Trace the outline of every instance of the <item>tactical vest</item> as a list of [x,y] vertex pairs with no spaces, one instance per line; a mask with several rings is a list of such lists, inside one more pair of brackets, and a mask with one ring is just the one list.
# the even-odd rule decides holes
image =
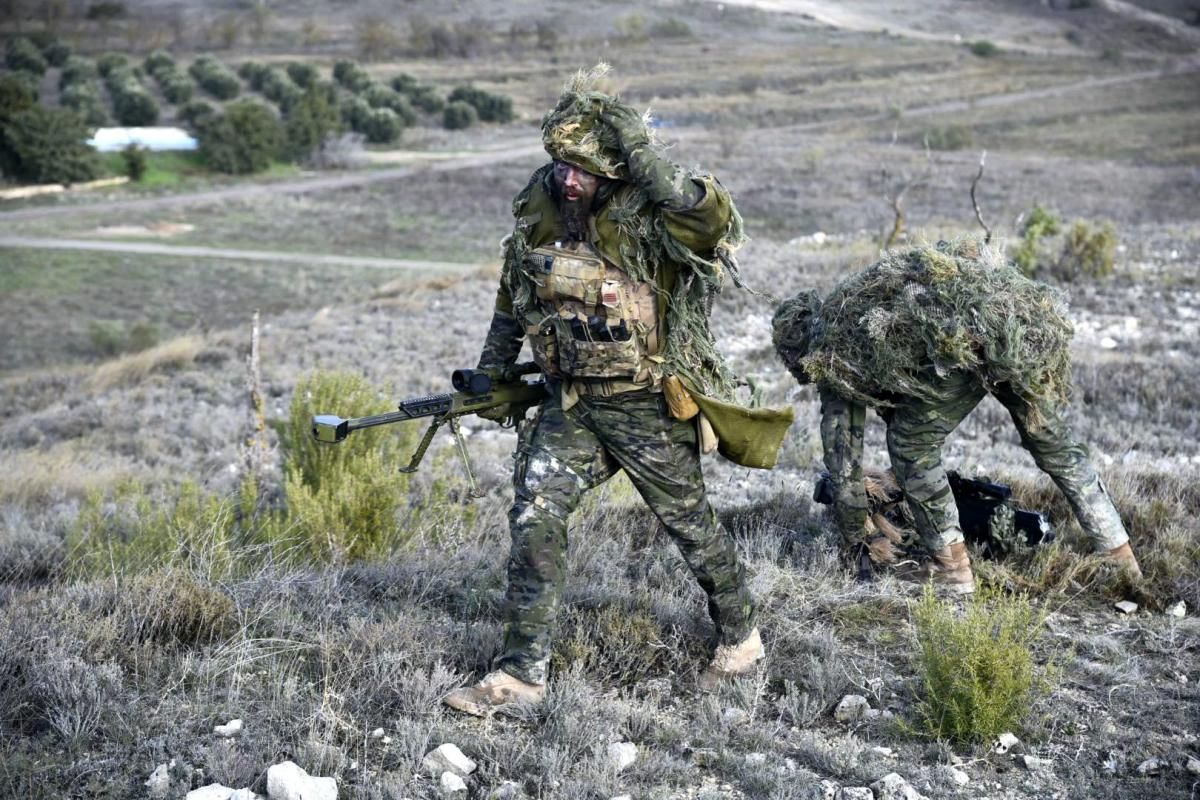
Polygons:
[[539,248],[527,254],[525,268],[536,284],[537,308],[524,322],[535,361],[547,376],[570,379],[586,394],[590,387],[602,394],[658,387],[661,381],[659,326],[655,288],[649,282],[634,282],[624,271],[605,261],[590,244],[572,241]]

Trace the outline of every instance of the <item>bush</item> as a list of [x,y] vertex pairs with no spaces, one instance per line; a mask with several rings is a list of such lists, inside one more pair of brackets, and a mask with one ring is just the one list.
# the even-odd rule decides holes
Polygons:
[[291,526],[310,556],[339,560],[382,554],[404,539],[397,523],[397,514],[407,503],[408,476],[396,470],[396,463],[405,457],[416,436],[410,426],[399,431],[376,428],[356,432],[352,439],[334,448],[316,443],[311,434],[312,415],[334,411],[346,417],[372,415],[392,410],[390,399],[356,374],[317,372],[300,381],[294,392],[283,442],[286,453],[285,488]]
[[953,603],[939,600],[929,585],[912,613],[918,649],[916,667],[924,689],[919,709],[926,730],[932,737],[964,744],[990,740],[1017,727],[1030,710],[1033,701],[1050,690],[1054,667],[1039,668],[1035,663],[1032,648],[1039,638],[1042,619],[1024,596],[1010,597],[991,591],[981,591],[972,596],[961,616]]
[[208,56],[203,56],[195,60],[189,68],[189,73],[204,90],[217,99],[222,100],[228,100],[237,96],[240,91],[240,84],[236,75],[224,65],[218,61]]
[[285,133],[287,144],[287,155],[294,161],[308,161],[327,138],[337,133],[342,126],[337,110],[330,101],[328,94],[316,86],[312,86],[302,95],[300,100],[289,108],[285,121]]
[[926,131],[923,142],[932,150],[946,151],[963,149],[971,146],[973,139],[970,129],[960,125],[951,125],[943,127],[935,128]]
[[360,97],[350,96],[343,99],[339,106],[339,114],[344,125],[351,130],[360,133],[364,132],[372,110],[369,104]]
[[402,73],[392,79],[391,86],[394,91],[407,98],[412,105],[427,113],[439,113],[445,108],[446,102],[437,92],[436,88],[430,85],[422,85],[411,75]]
[[1113,273],[1117,239],[1116,233],[1111,223],[1106,222],[1094,228],[1087,221],[1077,220],[1066,234],[1062,251],[1054,269],[1055,274],[1060,278],[1067,281],[1074,281],[1082,278],[1091,279],[1102,279],[1108,277]]
[[448,99],[449,104],[460,101],[471,105],[476,111],[480,121],[502,123],[511,121],[514,117],[511,97],[491,93],[469,86],[461,86],[454,89]]
[[657,38],[687,38],[692,36],[692,30],[687,22],[675,17],[670,17],[666,19],[657,21],[652,26],[650,30],[651,36]]
[[451,101],[445,107],[443,114],[443,124],[446,129],[457,130],[469,128],[478,121],[478,114],[475,108],[469,104],[461,101]]
[[285,112],[302,98],[304,93],[288,76],[285,70],[277,66],[273,66],[266,69],[261,76],[259,89],[265,97],[273,101]]
[[188,102],[192,97],[195,87],[194,83],[188,76],[176,71],[160,71],[156,77],[166,100],[175,106]]
[[245,80],[254,91],[260,91],[262,86],[262,81],[268,69],[266,65],[261,62],[253,61],[244,62],[238,67],[237,72],[238,76]]
[[980,57],[987,58],[1000,54],[1000,48],[992,42],[985,40],[977,40],[969,44],[968,48],[972,54]]
[[99,171],[99,161],[96,153],[87,143],[90,131],[82,117],[70,110],[44,108],[37,105],[31,105],[14,114],[0,116],[0,164],[6,173],[24,182],[41,183],[72,183],[94,179]]
[[173,57],[168,53],[162,50],[155,50],[143,60],[143,68],[146,73],[157,77],[158,70],[167,67],[175,69],[176,63]]
[[63,66],[67,60],[71,57],[72,49],[67,45],[55,39],[54,41],[42,48],[42,52],[50,66],[59,67]]
[[24,73],[11,73],[7,74],[0,74],[0,120],[24,110],[32,106],[37,102],[38,96],[35,87],[30,86],[29,82],[23,77]]
[[1014,263],[1027,277],[1035,277],[1039,267],[1039,247],[1043,238],[1059,234],[1060,224],[1056,216],[1040,206],[1035,206],[1024,221],[1020,230],[1021,240],[1012,255]]
[[[133,182],[140,182],[144,176],[147,168],[147,159],[146,150],[134,144],[130,144],[122,150],[122,159],[125,175]],[[154,342],[150,342],[148,346],[152,346]]]
[[383,144],[393,143],[400,138],[405,125],[397,113],[388,108],[372,109],[366,120],[362,132],[370,143]]
[[49,65],[39,49],[28,39],[21,37],[16,37],[7,42],[5,54],[5,63],[8,68],[15,71],[23,71],[42,76],[46,71]]
[[374,108],[385,108],[395,112],[404,126],[413,126],[417,120],[416,115],[410,103],[406,97],[382,84],[374,83],[363,92],[362,97]]
[[333,70],[333,77],[336,82],[348,90],[357,94],[370,86],[374,82],[367,72],[356,62],[349,60],[340,60],[335,63]]
[[194,100],[179,108],[178,117],[181,122],[193,131],[198,131],[206,124],[216,118],[219,112],[210,104],[201,100]]
[[303,89],[307,89],[313,86],[319,80],[319,74],[317,68],[311,64],[300,62],[289,62],[286,66],[286,71],[291,80],[297,85]]
[[110,72],[115,69],[128,67],[128,58],[124,54],[110,52],[103,55],[97,60],[96,65],[100,76],[107,79]]
[[68,85],[63,89],[60,95],[60,102],[63,107],[74,111],[81,116],[90,127],[100,127],[108,123],[108,117],[94,83],[76,82]]
[[227,106],[224,113],[213,118],[200,128],[200,150],[212,170],[231,174],[246,174],[264,170],[280,153],[284,139],[282,125],[270,108],[256,101],[242,99]]
[[129,86],[113,96],[113,112],[118,123],[124,126],[137,127],[154,125],[159,119],[159,110],[157,104],[151,96],[140,86],[135,87]]
[[95,80],[99,74],[96,67],[95,63],[88,59],[78,56],[71,56],[64,64],[61,71],[59,85],[61,90],[72,84],[88,82]]

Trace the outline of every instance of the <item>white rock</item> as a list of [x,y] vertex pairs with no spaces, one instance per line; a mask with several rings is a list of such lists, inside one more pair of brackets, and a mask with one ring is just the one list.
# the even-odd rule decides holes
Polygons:
[[739,708],[733,707],[729,707],[724,710],[722,714],[722,721],[726,726],[734,727],[745,723],[750,719],[750,715],[745,711]]
[[229,800],[261,800],[261,796],[257,794],[248,788],[243,788],[234,792],[230,795]]
[[1167,608],[1165,613],[1169,616],[1175,618],[1185,618],[1187,611],[1186,603],[1181,600]]
[[756,766],[761,766],[765,764],[767,759],[766,754],[757,752],[746,754],[744,760],[747,765]]
[[392,738],[388,736],[385,736],[380,740],[382,744],[386,745],[391,743],[392,739]]
[[871,785],[871,789],[874,793],[877,800],[928,800],[913,787],[901,776],[897,773],[890,773]]
[[842,789],[837,796],[837,800],[874,800],[874,796],[872,790],[866,787],[847,787]]
[[633,764],[637,758],[637,748],[635,744],[628,742],[615,742],[609,744],[607,750],[608,759],[611,766],[617,771],[621,771]]
[[873,753],[880,756],[891,758],[895,758],[895,752],[891,748],[880,746],[874,746],[869,749]]
[[460,777],[465,777],[473,772],[477,766],[475,762],[468,757],[453,743],[444,743],[434,750],[425,755],[421,765],[429,775],[436,776],[446,772],[450,772]]
[[461,776],[449,771],[441,773],[440,782],[441,789],[444,794],[449,795],[467,792],[467,786]]
[[885,709],[881,709],[867,708],[863,713],[863,718],[869,720],[891,719],[894,717],[894,713]]
[[825,779],[818,784],[819,797],[823,800],[836,800],[838,794],[840,790],[839,784],[831,780]]
[[813,233],[811,237],[813,242],[818,245],[824,244],[827,239],[827,235],[823,232],[818,231],[818,232]]
[[623,794],[609,799],[612,800],[632,800],[632,796],[628,794]]
[[185,800],[228,800],[235,790],[218,783],[214,783],[191,791],[186,794]]
[[1137,772],[1142,775],[1155,775],[1169,767],[1169,762],[1159,758],[1151,758],[1142,762],[1137,768]]
[[338,795],[336,781],[330,777],[313,777],[293,762],[287,761],[270,767],[267,773],[267,789],[270,800],[337,800]]
[[523,795],[520,785],[512,781],[504,781],[501,785],[490,791],[487,796],[488,800],[515,800]]
[[1138,610],[1138,604],[1127,600],[1123,600],[1114,604],[1114,608],[1122,614],[1132,614]]
[[953,766],[949,766],[943,771],[949,782],[959,786],[965,786],[969,784],[970,779],[967,773]]
[[1053,763],[1050,759],[1039,758],[1031,755],[1025,755],[1022,760],[1025,767],[1032,773],[1051,774]]
[[229,738],[236,736],[241,733],[243,726],[243,720],[239,718],[230,721],[224,725],[218,725],[214,727],[213,732],[220,737]]
[[835,719],[840,722],[851,722],[863,718],[870,707],[867,699],[860,695],[851,694],[843,697],[835,709],[834,714]]
[[1200,775],[1200,759],[1189,756],[1186,766],[1187,771],[1193,774]]
[[170,790],[169,764],[160,764],[155,769],[144,784],[148,789],[148,793],[152,800],[161,800],[167,796]]
[[384,729],[380,727],[375,729],[369,734],[372,739],[382,739],[384,736]]
[[1118,346],[1118,342],[1110,336],[1104,336],[1100,342],[1100,346],[1104,349],[1114,349]]
[[1019,744],[1019,739],[1009,731],[1000,735],[997,740],[993,743],[992,751],[996,754],[1003,755],[1007,753],[1014,747]]

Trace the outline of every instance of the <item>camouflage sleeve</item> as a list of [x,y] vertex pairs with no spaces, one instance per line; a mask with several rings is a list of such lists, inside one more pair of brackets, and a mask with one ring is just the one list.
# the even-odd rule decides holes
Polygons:
[[694,179],[689,171],[667,158],[647,143],[633,148],[627,155],[628,166],[634,181],[654,203],[670,210],[685,211],[694,207],[705,198],[704,186]]
[[845,399],[830,389],[823,386],[819,388],[821,404],[821,432],[825,465],[832,479],[834,491],[833,512],[840,533],[846,545],[862,541],[866,528],[868,509],[862,470],[862,454],[866,409],[862,404]]
[[513,314],[511,298],[503,282],[497,294],[493,316],[477,367],[483,369],[505,368],[515,364],[520,352],[524,336],[523,327]]
[[680,244],[694,252],[707,257],[718,244],[729,235],[731,221],[733,214],[733,203],[728,193],[714,177],[707,176],[690,179],[700,192],[697,202],[689,208],[681,209],[664,208],[663,217],[667,232]]

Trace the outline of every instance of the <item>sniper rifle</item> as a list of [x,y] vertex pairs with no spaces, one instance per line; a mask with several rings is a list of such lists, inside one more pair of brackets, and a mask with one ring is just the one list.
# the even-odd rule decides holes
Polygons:
[[437,430],[447,424],[453,433],[465,467],[472,494],[478,494],[465,443],[459,423],[460,417],[495,409],[505,409],[505,426],[513,426],[521,422],[530,408],[538,405],[547,397],[545,380],[525,381],[524,376],[540,372],[536,364],[527,362],[502,370],[459,369],[452,372],[451,382],[455,392],[400,400],[397,411],[357,418],[346,419],[333,415],[314,415],[312,422],[312,433],[318,443],[336,444],[345,440],[351,432],[366,428],[428,417],[433,418],[408,465],[399,468],[401,472],[412,473],[417,470]]

